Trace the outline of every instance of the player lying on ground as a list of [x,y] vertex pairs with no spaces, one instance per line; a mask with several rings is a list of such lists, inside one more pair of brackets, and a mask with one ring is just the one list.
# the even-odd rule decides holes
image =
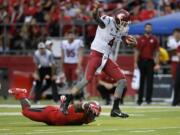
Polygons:
[[[69,114],[68,115],[64,115],[60,110],[60,107],[54,106],[48,106],[40,108],[32,108],[30,104],[30,102],[26,97],[27,90],[26,89],[14,88],[15,89],[11,89],[10,88],[9,93],[12,94],[18,101],[19,99],[22,107],[22,114],[26,117],[34,121],[41,122],[45,123],[49,125],[78,125],[87,124],[92,122],[95,121],[95,117],[99,116],[101,109],[101,108],[97,102],[91,102],[74,104],[69,106],[68,110]],[[61,100],[59,101],[63,102],[67,99],[66,98],[65,96],[61,96]]]
[[70,102],[75,95],[92,80],[95,74],[95,73],[99,73],[102,71],[112,78],[117,82],[117,84],[114,95],[114,101],[113,106],[111,112],[111,116],[114,117],[120,117],[124,118],[128,117],[128,114],[121,112],[120,108],[119,107],[119,103],[123,93],[124,89],[126,89],[126,84],[127,82],[125,76],[120,68],[117,63],[113,62],[109,57],[112,52],[112,47],[114,43],[123,42],[126,44],[131,45],[133,46],[137,44],[136,40],[134,37],[130,36],[127,35],[128,31],[129,17],[129,13],[123,9],[119,11],[115,12],[113,17],[107,16],[106,15],[101,17],[99,16],[98,5],[99,4],[94,4],[95,7],[94,11],[93,16],[98,25],[97,32],[96,30],[96,35],[91,45],[91,51],[89,59],[85,77],[79,82],[76,85],[71,91],[72,93],[67,98],[66,103],[64,103],[61,107],[64,114],[68,113],[67,109]]

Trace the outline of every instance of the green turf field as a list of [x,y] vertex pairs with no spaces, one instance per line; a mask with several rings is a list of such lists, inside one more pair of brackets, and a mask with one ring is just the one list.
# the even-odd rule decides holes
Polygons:
[[125,119],[115,118],[108,117],[109,107],[104,107],[101,116],[94,122],[88,125],[78,126],[48,126],[42,123],[34,122],[20,115],[20,108],[16,105],[12,106],[4,106],[0,105],[0,135],[26,135],[30,134],[37,135],[46,135],[44,134],[53,135],[146,135],[180,135],[180,107],[173,107],[162,105],[164,106],[144,106],[140,107],[134,106],[123,106],[123,110],[130,114],[130,118]]

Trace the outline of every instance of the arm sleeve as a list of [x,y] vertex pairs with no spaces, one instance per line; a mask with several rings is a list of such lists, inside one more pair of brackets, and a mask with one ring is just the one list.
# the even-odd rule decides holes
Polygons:
[[107,19],[106,21],[107,18],[103,16],[101,17],[99,16],[99,12],[97,8],[93,13],[93,17],[94,19],[102,29],[106,27],[107,23]]
[[81,40],[79,40],[79,47],[84,47],[83,41]]
[[110,24],[111,18],[108,16],[104,15],[100,17],[100,18],[105,25],[106,26]]
[[51,53],[49,57],[50,57],[50,62],[53,64],[55,64],[55,61],[53,53]]

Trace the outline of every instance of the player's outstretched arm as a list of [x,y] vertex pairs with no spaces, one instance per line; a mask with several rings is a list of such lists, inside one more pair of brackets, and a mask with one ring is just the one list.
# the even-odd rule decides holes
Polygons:
[[101,19],[99,15],[98,4],[97,2],[94,6],[93,15],[94,20],[96,21],[101,28],[105,28],[105,24],[104,23]]

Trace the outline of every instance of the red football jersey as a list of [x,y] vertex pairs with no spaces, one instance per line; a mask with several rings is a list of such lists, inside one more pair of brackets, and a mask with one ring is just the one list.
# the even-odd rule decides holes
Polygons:
[[46,110],[47,118],[47,122],[48,124],[57,125],[80,125],[84,123],[89,123],[86,117],[84,112],[75,112],[75,109],[73,105],[70,105],[68,109],[68,115],[65,115],[61,112],[59,107],[51,106],[47,106],[45,112]]

